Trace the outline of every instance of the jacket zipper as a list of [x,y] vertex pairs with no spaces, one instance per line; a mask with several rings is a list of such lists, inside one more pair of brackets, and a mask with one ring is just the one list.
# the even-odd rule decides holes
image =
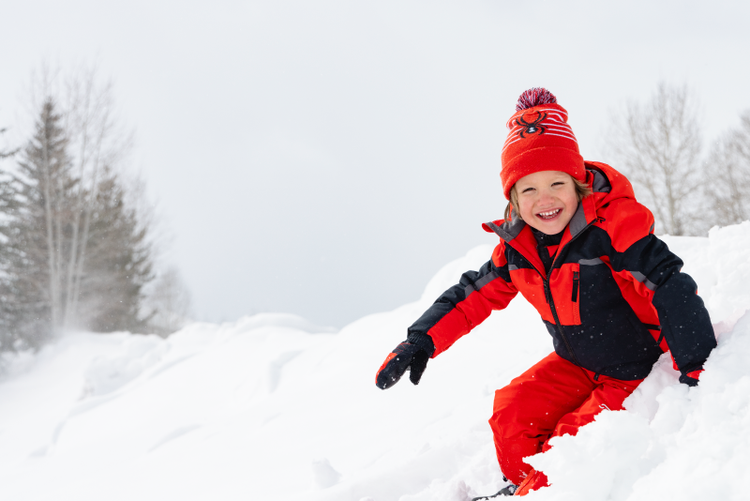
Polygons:
[[543,277],[544,288],[548,303],[554,319],[557,330],[566,347],[571,355],[574,361],[579,367],[583,368],[576,356],[568,339],[563,330],[552,296],[548,278]]
[[[568,351],[573,359],[574,363],[580,368],[589,379],[588,371],[586,371],[578,360],[566,335],[565,334],[556,309],[552,295],[548,277],[537,270],[536,270],[543,279],[545,295],[554,319],[556,328]],[[565,246],[566,247],[570,244],[589,227],[596,222],[596,219],[588,224],[569,241]],[[564,248],[558,249],[558,251],[550,267],[550,273],[554,268],[554,264],[558,256],[561,255]],[[599,374],[595,374],[595,380],[598,380]],[[575,286],[578,286],[577,281],[575,281]]]

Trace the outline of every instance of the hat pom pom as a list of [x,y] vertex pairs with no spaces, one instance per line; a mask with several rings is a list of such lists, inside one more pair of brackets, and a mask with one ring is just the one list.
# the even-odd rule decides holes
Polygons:
[[547,104],[553,104],[557,103],[556,97],[546,89],[538,87],[527,90],[521,94],[516,106],[516,111],[518,111],[540,105]]

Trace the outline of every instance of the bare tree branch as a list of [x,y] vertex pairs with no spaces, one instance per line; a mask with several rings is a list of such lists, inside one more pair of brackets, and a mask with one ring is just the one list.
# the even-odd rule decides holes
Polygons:
[[675,235],[700,234],[704,228],[702,224],[703,218],[699,211],[701,204],[695,202],[701,191],[702,174],[701,155],[701,133],[696,100],[686,86],[673,87],[661,82],[649,101],[645,103],[629,102],[624,113],[613,117],[614,131],[607,136],[608,148],[616,161],[615,166],[620,168],[631,180],[637,195],[654,213],[658,231]]
[[40,81],[32,86],[32,95],[38,97],[42,91],[50,91],[36,112],[34,134],[20,156],[15,173],[0,175],[0,235],[3,241],[0,247],[0,349],[14,349],[20,340],[28,346],[39,346],[50,333],[74,327],[89,328],[100,331],[125,330],[145,333],[149,318],[144,309],[145,287],[153,278],[150,214],[136,203],[143,192],[131,194],[122,178],[121,164],[132,143],[132,133],[124,130],[116,116],[111,82],[100,85],[95,68],[74,74],[60,85],[59,73],[44,67]]
[[750,218],[750,110],[741,114],[739,126],[727,132],[715,142],[706,165],[706,171],[711,172],[712,182],[706,184],[704,191],[709,202],[707,209],[714,217],[715,224],[723,225],[740,223]]

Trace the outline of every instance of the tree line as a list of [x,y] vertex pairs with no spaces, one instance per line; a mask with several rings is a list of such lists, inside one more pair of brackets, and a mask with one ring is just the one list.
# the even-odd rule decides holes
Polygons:
[[680,235],[705,235],[711,227],[735,224],[750,219],[750,109],[739,114],[739,123],[725,131],[706,148],[704,142],[700,109],[696,95],[685,85],[671,85],[661,82],[649,99],[644,102],[630,101],[624,109],[612,113],[612,128],[605,136],[606,155],[615,167],[627,175],[633,184],[638,199],[653,211],[656,221],[656,232],[661,234]]
[[[17,147],[0,147],[0,351],[37,348],[67,329],[87,329],[99,332],[125,331],[168,334],[183,325],[189,306],[189,296],[175,268],[158,269],[153,214],[142,202],[142,190],[127,183],[121,167],[131,144],[131,134],[123,130],[114,114],[112,84],[99,85],[95,69],[66,78],[61,90],[43,80],[33,107],[34,127],[27,140]],[[750,218],[750,110],[740,114],[738,125],[726,131],[705,150],[697,100],[687,86],[671,86],[661,82],[649,100],[642,102],[633,101],[610,117],[612,128],[605,133],[606,159],[631,179],[638,198],[654,212],[658,234],[703,235],[711,227],[738,223]]]
[[84,329],[100,332],[124,331],[166,334],[176,329],[186,309],[185,303],[174,305],[186,292],[173,271],[157,273],[153,214],[142,201],[143,191],[128,182],[123,173],[123,162],[130,147],[131,135],[121,127],[115,115],[111,84],[100,84],[93,69],[65,80],[62,86],[54,86],[46,76],[39,84],[39,98],[33,105],[33,132],[19,147],[0,149],[0,351],[13,351],[39,347],[65,330]]

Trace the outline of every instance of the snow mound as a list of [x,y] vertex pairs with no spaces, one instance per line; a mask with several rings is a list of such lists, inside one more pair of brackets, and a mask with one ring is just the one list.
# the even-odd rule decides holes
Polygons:
[[[375,371],[423,310],[467,269],[476,269],[490,256],[491,246],[482,246],[444,267],[430,280],[421,299],[390,312],[369,315],[337,331],[315,326],[295,315],[269,314],[245,317],[229,324],[192,324],[167,339],[123,333],[104,335],[81,333],[70,335],[38,352],[3,358],[5,374],[0,383],[0,477],[4,498],[18,500],[73,499],[79,500],[264,499],[319,501],[465,501],[476,495],[496,492],[504,483],[496,462],[488,424],[494,391],[551,351],[549,338],[535,311],[519,297],[429,364],[419,387],[405,380],[386,392],[374,387]],[[680,385],[668,357],[661,358],[652,373],[626,402],[626,411],[604,412],[575,437],[559,437],[550,451],[529,460],[549,475],[553,487],[531,493],[527,499],[593,501],[747,499],[743,479],[750,466],[750,295],[750,223],[712,230],[707,238],[665,237],[665,241],[685,262],[712,316],[719,342],[696,389]]]

